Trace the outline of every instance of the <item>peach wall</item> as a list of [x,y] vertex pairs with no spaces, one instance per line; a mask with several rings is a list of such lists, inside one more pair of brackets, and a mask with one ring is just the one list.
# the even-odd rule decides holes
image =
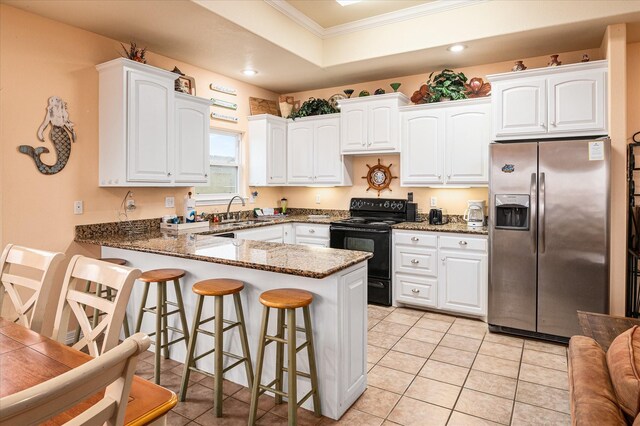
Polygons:
[[[375,156],[355,157],[353,168],[354,186],[334,189],[282,188],[282,192],[288,199],[291,207],[345,208],[350,197],[357,196],[372,196],[372,192],[366,192],[367,184],[361,177],[365,175],[367,170],[366,164],[375,164],[380,157],[385,162],[394,162],[393,172],[399,176],[399,156]],[[404,198],[407,192],[412,191],[421,211],[429,211],[430,196],[438,197],[438,206],[446,208],[449,214],[463,214],[470,199],[488,199],[488,188],[472,188],[442,189],[401,187],[396,179],[391,185],[392,192],[385,191],[380,196],[390,198],[396,197]],[[427,78],[431,70],[425,64],[425,72],[421,74],[397,77],[381,80],[289,94],[303,102],[311,97],[328,99],[334,94],[339,93],[348,88],[354,89],[354,97],[362,90],[368,90],[371,94],[379,87],[391,93],[390,83],[398,81],[402,84],[399,91],[410,97]],[[510,71],[514,61],[503,62],[456,69],[465,73],[468,78],[483,77],[486,81],[486,75]],[[600,48],[581,51],[561,53],[559,59],[565,63],[573,63],[581,61],[583,53],[588,53],[592,60],[604,59]],[[524,63],[530,68],[545,67],[549,60],[548,55],[524,59]],[[321,194],[321,204],[315,204],[315,194]]]
[[627,44],[627,76],[629,77],[627,83],[627,133],[629,138],[635,133],[640,131],[640,79],[637,78],[640,72],[640,42]]
[[[94,65],[119,57],[120,42],[4,5],[0,5],[0,138],[2,145],[0,152],[0,195],[2,199],[0,235],[3,244],[12,243],[71,253],[90,251],[95,255],[96,249],[77,246],[73,242],[74,225],[118,220],[116,215],[127,188],[98,188],[98,74]],[[37,171],[31,158],[18,152],[17,146],[23,144],[40,146],[35,134],[44,117],[47,98],[55,94],[67,102],[70,119],[76,124],[77,140],[72,147],[71,157],[65,169],[56,175],[44,176]],[[229,98],[238,103],[239,124],[214,121],[213,126],[247,131],[248,96],[277,99],[277,95],[272,92],[161,56],[148,53],[148,64],[171,70],[176,65],[185,73],[195,77],[197,94],[203,97],[215,96],[207,84],[214,82],[237,88],[238,96]],[[156,217],[176,211],[164,207],[164,197],[174,195],[178,209],[188,188],[132,188],[138,209],[129,216],[134,219]],[[258,201],[273,206],[277,199],[275,189],[262,189]],[[84,215],[73,215],[74,200],[84,200]],[[44,161],[55,162],[55,154],[48,154]],[[51,145],[46,136],[46,147]]]

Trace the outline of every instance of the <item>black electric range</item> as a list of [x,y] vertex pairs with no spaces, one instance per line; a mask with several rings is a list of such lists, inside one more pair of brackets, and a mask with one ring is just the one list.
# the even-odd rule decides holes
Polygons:
[[395,224],[416,219],[410,213],[415,211],[415,204],[399,199],[386,199],[352,198],[350,205],[350,217],[342,220],[332,222],[330,228],[330,247],[335,248],[365,251],[373,253],[373,257],[368,262],[368,302],[390,306],[392,302],[391,267],[391,227]]

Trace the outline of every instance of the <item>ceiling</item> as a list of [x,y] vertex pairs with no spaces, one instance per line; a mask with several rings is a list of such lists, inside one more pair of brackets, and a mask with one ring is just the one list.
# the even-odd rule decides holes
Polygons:
[[342,6],[334,0],[286,0],[289,4],[325,29],[330,27],[377,16],[420,5],[433,2],[435,0],[386,0],[364,1],[346,6]]
[[[136,1],[104,0],[83,1],[69,0],[0,0],[4,3],[126,43],[132,40],[154,52],[280,93],[287,93],[422,73],[445,67],[462,67],[599,47],[607,24],[621,22],[640,22],[640,1],[593,1],[588,8],[575,8],[576,2],[560,0],[531,2],[501,1],[437,0],[430,2],[396,2],[401,3],[422,3],[411,8],[423,8],[421,14],[383,23],[365,18],[358,21],[370,25],[344,33],[318,35],[290,16],[286,10],[304,8],[299,0],[254,0],[232,1],[210,0],[158,0]],[[469,47],[463,54],[452,54],[445,48],[455,42],[462,42]],[[254,77],[246,77],[240,71],[251,66],[260,72]],[[629,25],[631,37],[640,37],[639,24]],[[310,4],[322,3],[318,10],[331,10],[329,2],[314,0]],[[446,8],[439,11],[432,8],[456,3],[456,9]],[[277,8],[273,3],[284,4],[290,9]],[[346,12],[337,19],[347,19]],[[359,4],[342,8],[346,10]],[[402,9],[391,14],[412,9]]]

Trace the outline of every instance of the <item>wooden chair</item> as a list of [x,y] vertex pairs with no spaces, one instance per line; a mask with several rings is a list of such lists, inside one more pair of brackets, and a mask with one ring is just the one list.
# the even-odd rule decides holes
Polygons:
[[136,367],[138,355],[150,347],[150,339],[144,333],[139,333],[127,339],[120,345],[108,352],[84,364],[45,382],[9,396],[0,398],[0,423],[4,426],[19,426],[39,424],[71,408],[100,391],[105,390],[103,398],[66,424],[79,425],[123,425],[130,390]]
[[[0,259],[0,310],[3,303],[4,293],[7,293],[13,305],[15,311],[12,318],[5,314],[5,318],[9,319],[31,329],[36,332],[47,336],[51,336],[56,309],[60,285],[55,283],[54,279],[57,269],[64,258],[64,254],[39,250],[8,244],[5,248]],[[39,279],[33,278],[21,275],[28,271],[33,271],[34,275],[40,275]],[[31,293],[28,297],[25,293]]]
[[[68,328],[69,317],[73,312],[83,333],[82,338],[71,347],[78,350],[88,346],[89,354],[95,357],[111,349],[117,345],[119,340],[119,334],[123,321],[127,304],[135,281],[141,274],[140,270],[130,268],[76,255],[72,259],[67,269],[59,301],[54,326],[53,335],[59,342],[65,342]],[[87,293],[82,290],[87,280],[115,290],[115,296],[112,301],[101,297],[93,293]],[[106,314],[100,319],[98,324],[94,327],[85,310],[85,305]],[[98,346],[98,339],[104,334],[101,350]]]

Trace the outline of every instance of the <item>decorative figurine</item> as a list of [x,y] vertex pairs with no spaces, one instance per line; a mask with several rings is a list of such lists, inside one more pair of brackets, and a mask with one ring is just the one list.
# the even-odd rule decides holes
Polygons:
[[368,91],[364,90],[362,90],[359,94],[359,95],[357,96],[362,97],[370,96],[370,93]]
[[516,72],[517,71],[522,71],[527,69],[526,65],[522,62],[524,61],[518,60],[520,61],[516,61],[514,67],[513,65],[512,71]]
[[590,59],[589,55],[585,53],[586,54],[583,54],[581,62],[589,62],[590,60]]
[[56,162],[52,165],[44,164],[40,158],[41,154],[50,152],[48,148],[44,147],[34,147],[27,145],[19,145],[18,151],[32,157],[39,171],[44,174],[49,175],[55,174],[61,171],[66,165],[69,159],[71,150],[71,142],[76,140],[76,134],[74,128],[74,124],[70,121],[67,109],[67,104],[59,97],[53,96],[48,99],[48,105],[44,121],[40,126],[37,132],[37,136],[40,141],[44,142],[44,131],[49,124],[51,125],[50,137],[55,149],[57,157]]
[[347,97],[348,98],[350,98],[353,93],[354,93],[354,89],[346,89],[343,91]]
[[379,95],[384,94],[386,93],[384,89],[380,88],[379,88],[375,90],[374,95]]
[[391,83],[390,86],[393,90],[395,92],[397,92],[399,87],[401,86],[401,83],[395,82],[396,83]]
[[145,64],[146,64],[146,60],[145,56],[146,52],[146,48],[137,48],[136,42],[130,42],[130,48],[128,49],[121,43],[122,48],[125,55],[128,59]]
[[555,54],[556,55],[550,55],[551,60],[548,64],[549,67],[558,66],[559,66],[563,63],[557,59],[559,55]]
[[470,80],[468,84],[465,84],[466,93],[468,98],[475,98],[489,96],[491,89],[491,85],[489,82],[485,83],[481,77],[475,77]]

